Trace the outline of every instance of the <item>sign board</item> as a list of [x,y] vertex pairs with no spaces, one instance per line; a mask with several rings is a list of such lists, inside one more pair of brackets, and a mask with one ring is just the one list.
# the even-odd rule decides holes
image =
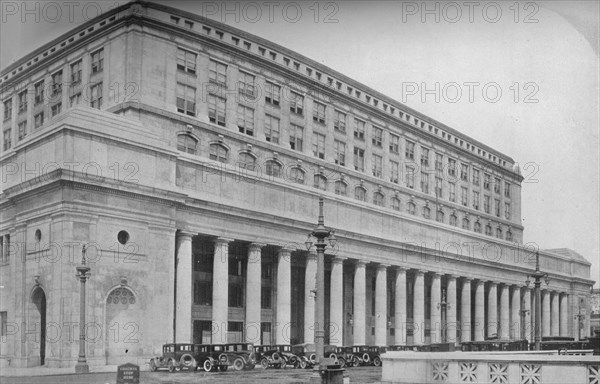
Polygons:
[[127,363],[122,365],[118,366],[117,371],[117,379],[116,384],[140,384],[140,371],[139,366],[131,363]]

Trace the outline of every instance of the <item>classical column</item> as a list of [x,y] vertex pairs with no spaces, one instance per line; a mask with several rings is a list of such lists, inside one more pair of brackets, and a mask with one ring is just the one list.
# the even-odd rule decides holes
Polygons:
[[461,342],[471,342],[471,279],[467,278],[464,278],[463,283],[461,295]]
[[227,343],[228,309],[228,268],[228,260],[229,256],[228,249],[228,245],[233,239],[217,238],[215,242],[213,269],[213,287],[212,310],[213,332],[213,338],[212,343]]
[[489,283],[488,298],[488,306],[487,329],[487,337],[493,337],[498,335],[498,315],[497,311],[498,307],[497,302],[497,283],[493,281]]
[[521,327],[521,292],[520,287],[515,285],[512,289],[511,306],[511,317],[510,338],[514,340],[519,340],[521,337],[520,333]]
[[476,282],[475,299],[475,303],[474,330],[474,341],[484,341],[485,323],[485,282],[481,280]]
[[406,268],[399,267],[396,272],[395,291],[395,345],[406,345],[406,327],[407,317],[406,313],[407,309],[406,282]]
[[509,289],[509,285],[503,284],[500,288],[500,318],[499,335],[499,339],[506,340],[510,338],[510,310]]
[[446,322],[445,326],[446,330],[446,342],[451,343],[457,343],[457,327],[458,329],[457,320],[457,302],[456,275],[449,275],[447,282],[447,296],[446,300],[447,304],[446,309]]
[[308,254],[305,272],[304,317],[304,343],[315,343],[314,334],[315,308],[315,297],[314,293],[316,290],[316,280],[317,260],[317,256],[316,252],[312,251]]
[[383,346],[387,345],[387,271],[388,265],[381,264],[377,266],[376,274],[375,289],[375,345],[379,346]]
[[551,292],[551,336],[559,336],[560,329],[559,320],[560,322],[559,311],[559,292]]
[[430,331],[431,343],[441,343],[441,330],[442,326],[441,321],[441,275],[438,273],[433,273],[432,278],[431,286],[430,307]]
[[366,337],[366,263],[362,260],[358,260],[355,265],[354,288],[354,308],[353,319],[354,335],[353,333],[354,341],[354,345],[364,345]]
[[334,256],[331,262],[330,296],[330,324],[329,328],[330,336],[330,344],[333,345],[342,346],[343,342],[344,317],[343,306],[343,265],[344,257]]
[[193,298],[192,294],[193,290],[192,273],[192,233],[179,231],[177,234],[177,282],[176,308],[176,341],[182,343],[187,343],[192,342],[192,304]]
[[246,290],[245,294],[246,298],[245,309],[245,336],[246,342],[250,343],[259,344],[261,339],[261,295],[262,291],[261,280],[261,249],[265,244],[254,243],[249,244],[246,280]]
[[533,314],[531,302],[531,292],[532,292],[530,288],[524,288],[523,303],[523,323],[522,328],[524,329],[524,333],[521,338],[527,339],[530,344],[533,340],[533,328],[531,323]]
[[277,330],[276,333],[276,344],[289,344],[290,340],[289,339],[290,335],[285,333],[289,331],[291,319],[291,254],[292,250],[288,248],[281,248],[278,253],[277,276],[277,288],[276,311]]
[[542,322],[542,337],[550,336],[550,312],[551,314],[550,307],[550,298],[549,291],[543,289],[542,294]]
[[422,270],[417,270],[415,273],[413,301],[413,345],[423,345],[425,342],[424,330],[425,326],[425,296],[424,273]]
[[563,293],[560,298],[560,336],[566,337],[570,336],[568,324],[569,324],[569,316],[568,299],[568,295],[565,293]]

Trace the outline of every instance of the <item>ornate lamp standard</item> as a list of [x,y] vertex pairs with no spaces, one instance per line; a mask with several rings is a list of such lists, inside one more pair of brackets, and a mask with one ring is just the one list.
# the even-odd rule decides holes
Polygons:
[[447,309],[451,309],[451,304],[447,302],[446,297],[446,291],[444,288],[442,291],[442,296],[441,301],[437,304],[437,308],[440,309],[441,307],[441,314],[442,330],[441,328],[442,336],[442,343],[446,343],[447,341],[447,331],[446,327],[447,327],[446,321]]
[[90,275],[90,267],[86,265],[86,256],[85,258],[86,248],[83,244],[82,251],[82,259],[81,264],[75,268],[77,272],[76,276],[80,281],[81,288],[80,289],[80,322],[79,326],[80,330],[79,339],[79,353],[77,362],[75,366],[75,373],[89,373],[89,367],[86,360],[85,349],[85,296],[85,285],[86,281]]
[[317,238],[315,244],[317,251],[316,298],[315,315],[314,332],[317,363],[314,368],[311,378],[311,383],[321,383],[320,369],[324,359],[324,339],[325,335],[324,320],[324,293],[325,289],[324,278],[324,256],[327,245],[325,239],[329,239],[329,246],[334,247],[336,243],[336,239],[334,235],[334,230],[324,226],[323,201],[323,197],[319,197],[319,212],[318,223],[314,230],[308,234],[305,244],[308,251],[313,245],[311,237]]
[[574,317],[578,322],[578,335],[577,340],[581,340],[581,332],[583,321],[585,318],[585,311],[583,314],[582,311],[583,299],[580,299],[580,301],[578,309],[578,314],[575,314]]
[[535,331],[535,350],[541,350],[541,284],[541,279],[544,278],[547,286],[549,282],[548,274],[540,272],[539,265],[539,252],[536,252],[536,268],[533,274],[527,276],[526,285],[529,286],[531,282],[530,278],[534,279],[535,307],[535,319],[534,323]]

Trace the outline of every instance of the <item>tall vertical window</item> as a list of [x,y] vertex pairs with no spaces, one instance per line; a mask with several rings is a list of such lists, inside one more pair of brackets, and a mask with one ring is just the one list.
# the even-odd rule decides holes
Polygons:
[[468,218],[466,217],[464,217],[462,221],[462,229],[468,230],[469,228],[470,230],[470,222]]
[[500,194],[500,190],[501,180],[500,178],[495,178],[494,181],[494,191],[496,194]]
[[395,161],[390,161],[390,181],[397,184],[399,183],[399,163]]
[[291,92],[290,97],[290,111],[295,113],[299,115],[303,115],[304,96],[300,94],[295,92]]
[[343,181],[339,180],[335,182],[335,194],[343,196],[347,196],[347,186],[345,182]]
[[488,223],[485,228],[485,234],[489,236],[493,235],[492,234],[492,228],[490,224]]
[[382,157],[378,155],[374,154],[373,153],[372,162],[372,172],[373,176],[380,178],[382,177]]
[[18,131],[17,129],[18,137],[18,141],[22,140],[27,134],[27,121],[23,121],[18,124]]
[[477,210],[479,210],[479,204],[480,196],[478,191],[473,191],[473,208]]
[[461,180],[466,181],[468,181],[468,165],[466,164],[462,164],[461,162],[461,175],[460,173]]
[[254,130],[254,110],[242,105],[238,105],[237,110],[237,123],[238,129],[240,133],[244,133],[250,136],[253,136]]
[[334,125],[334,129],[340,132],[345,133],[346,131],[346,114],[340,111],[336,110],[335,109]]
[[195,53],[179,48],[178,47],[177,56],[177,70],[185,72],[191,74],[196,74],[196,59],[197,55]]
[[335,163],[342,166],[345,166],[345,156],[346,146],[344,142],[335,139],[334,143],[335,159]]
[[448,161],[448,175],[453,177],[456,176],[456,161],[455,159],[449,158]]
[[406,187],[411,188],[411,189],[414,188],[414,175],[415,171],[414,167],[407,165],[406,168],[405,177],[406,175],[405,181]]
[[70,65],[72,66],[71,67],[71,81],[72,85],[74,85],[79,84],[82,80],[82,61],[80,60]]
[[51,106],[51,117],[53,117],[59,114],[62,110],[62,103],[58,103]]
[[11,148],[12,143],[11,141],[12,133],[11,135],[11,130],[10,128],[3,131],[3,150],[5,150],[5,151]]
[[219,97],[215,95],[209,94],[208,99],[208,113],[209,121],[216,124],[221,126],[225,126],[226,116],[226,99]]
[[303,150],[303,127],[297,125],[291,124],[290,125],[289,134],[290,144],[290,148],[297,151],[302,152]]
[[474,232],[479,233],[481,233],[481,223],[478,221],[477,220],[474,224]]
[[399,198],[395,197],[393,197],[391,201],[392,209],[398,211],[401,209],[401,203]]
[[243,152],[239,154],[237,163],[240,168],[248,170],[253,171],[256,169],[256,159],[254,155],[248,152]]
[[290,171],[290,180],[300,184],[304,184],[305,177],[305,173],[301,168],[297,167],[293,167]]
[[365,188],[361,186],[357,186],[356,188],[355,186],[355,199],[356,199],[360,201],[366,201],[366,190]]
[[480,171],[477,169],[473,169],[473,184],[477,186],[481,185],[480,184]]
[[215,61],[210,59],[209,64],[209,82],[222,86],[226,86],[227,80],[227,65]]
[[4,121],[10,120],[12,117],[12,99],[8,99],[3,102],[4,109]]
[[265,86],[265,99],[266,103],[276,106],[280,106],[280,86],[273,83],[267,82]]
[[196,100],[196,88],[181,83],[177,83],[176,94],[176,104],[177,112],[185,114],[191,116],[195,116]]
[[382,129],[377,127],[373,126],[373,133],[372,140],[372,144],[377,147],[382,147],[383,131]]
[[239,93],[245,98],[249,100],[253,100],[255,96],[255,76],[244,72],[239,72],[239,81],[238,85],[239,87]]
[[18,94],[18,112],[19,114],[25,112],[27,109],[27,90],[25,90]]
[[313,155],[318,158],[323,159],[325,158],[325,135],[317,133],[313,133],[312,147]]
[[435,169],[437,174],[441,174],[443,170],[443,155],[439,153],[436,153],[435,156]]
[[443,197],[443,179],[440,177],[435,177],[435,191],[436,197],[441,198]]
[[364,150],[360,148],[356,147],[354,147],[354,166],[355,170],[359,171],[364,172]]
[[222,145],[217,143],[214,143],[210,145],[210,149],[209,158],[212,160],[218,161],[223,163],[227,162],[228,158],[228,149]]
[[313,186],[318,189],[325,190],[327,189],[327,180],[325,176],[321,174],[316,174],[314,177],[314,184]]
[[449,201],[452,202],[456,202],[456,187],[455,183],[449,183]]
[[505,182],[504,185],[504,195],[506,198],[510,198],[511,194],[511,184],[509,182]]
[[63,83],[62,76],[62,70],[60,70],[51,75],[52,83],[51,88],[52,92],[52,96],[62,92],[62,81]]
[[317,122],[321,124],[325,124],[325,122],[326,106],[323,104],[315,101],[313,105],[313,121]]
[[187,134],[181,134],[177,136],[177,149],[180,151],[185,152],[191,154],[196,154],[196,150],[198,142],[195,138]]
[[36,129],[40,127],[44,124],[44,112],[40,112],[34,116],[34,128],[36,128]]
[[265,115],[265,137],[266,141],[274,143],[279,145],[280,131],[280,120],[273,116]]
[[380,192],[375,192],[373,195],[373,204],[379,206],[384,206],[384,195]]
[[510,220],[511,216],[511,208],[510,203],[506,203],[504,204],[505,208],[505,218],[508,220]]
[[428,167],[429,165],[429,149],[424,147],[421,147],[421,166],[424,167]]
[[484,189],[486,190],[490,190],[491,178],[489,174],[484,174]]
[[42,103],[44,100],[44,82],[43,80],[35,84],[34,88],[35,94],[34,98],[34,102],[36,105]]
[[461,187],[461,202],[463,206],[468,206],[468,189],[465,187]]
[[414,202],[410,201],[407,206],[408,213],[412,215],[415,215],[416,213],[416,204]]
[[496,199],[494,201],[494,205],[495,215],[498,217],[500,217],[500,200]]
[[414,149],[415,145],[414,143],[410,141],[406,141],[405,158],[407,159],[414,160]]
[[354,136],[355,138],[360,140],[364,140],[365,132],[365,122],[361,120],[355,118],[354,121]]
[[80,104],[82,100],[82,96],[81,92],[80,92],[70,96],[69,100],[70,102],[70,107],[72,107]]
[[424,193],[429,193],[429,174],[425,173],[426,172],[421,172],[421,191]]
[[457,226],[457,216],[454,214],[452,214],[449,219],[449,224],[453,226]]
[[436,213],[436,221],[444,223],[444,213],[440,208]]
[[91,54],[91,70],[92,74],[97,73],[103,71],[104,52],[103,48],[96,51]]
[[99,83],[92,86],[91,85],[90,92],[91,92],[90,96],[91,104],[90,104],[92,108],[96,108],[99,109],[102,107],[103,101],[102,83]]
[[282,168],[280,163],[274,160],[268,160],[266,163],[266,173],[268,176],[277,177],[281,177],[281,168]]
[[427,206],[423,206],[422,211],[423,217],[427,219],[430,219],[431,217],[431,209]]
[[398,154],[399,152],[399,140],[400,140],[399,136],[392,134],[390,134],[390,144],[389,149],[391,153]]
[[485,213],[490,213],[490,205],[491,199],[490,201],[490,196],[484,195],[484,209]]

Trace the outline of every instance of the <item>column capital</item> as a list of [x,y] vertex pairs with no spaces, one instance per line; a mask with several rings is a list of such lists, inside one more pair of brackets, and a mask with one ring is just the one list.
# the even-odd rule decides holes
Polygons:
[[214,240],[216,246],[217,245],[224,245],[229,244],[229,243],[234,241],[233,239],[221,237],[218,237]]
[[498,286],[496,285],[502,284],[497,281],[493,280],[488,280],[488,283],[491,285]]
[[439,279],[441,278],[442,274],[438,272],[434,271],[433,271],[431,272],[430,272],[432,276],[433,277]]
[[316,261],[317,259],[317,255],[316,251],[309,251],[306,255],[307,262],[308,261]]
[[355,262],[355,264],[357,268],[362,267],[366,267],[367,261],[361,259],[357,259]]
[[468,277],[464,277],[462,278],[464,283],[468,283],[466,282],[471,283],[473,279],[473,278]]
[[448,279],[452,280],[456,280],[456,279],[460,278],[460,276],[455,274],[446,274]]
[[333,256],[331,260],[331,263],[334,264],[343,264],[344,261],[347,260],[347,257],[339,256]]
[[190,238],[190,241],[192,237],[196,235],[197,234],[190,231],[182,230],[177,230],[176,235],[178,239],[181,239]]
[[429,272],[430,271],[419,269],[415,269],[415,273],[416,275],[420,275],[423,276],[424,274]]
[[520,289],[523,287],[519,284],[518,284],[514,283],[516,284],[511,284],[511,287],[514,289]]
[[380,270],[386,270],[390,267],[392,266],[388,264],[386,264],[381,263],[377,265],[377,268],[378,272]]
[[477,286],[481,286],[485,285],[486,280],[485,282],[485,280],[478,279],[476,283]]
[[263,243],[256,243],[254,242],[249,244],[249,250],[251,251],[255,251],[260,250],[267,245]]
[[292,253],[296,249],[289,247],[285,246],[278,249],[278,254],[281,255],[288,255]]
[[407,271],[407,269],[406,267],[398,266],[393,266],[397,274],[403,274],[405,275]]

